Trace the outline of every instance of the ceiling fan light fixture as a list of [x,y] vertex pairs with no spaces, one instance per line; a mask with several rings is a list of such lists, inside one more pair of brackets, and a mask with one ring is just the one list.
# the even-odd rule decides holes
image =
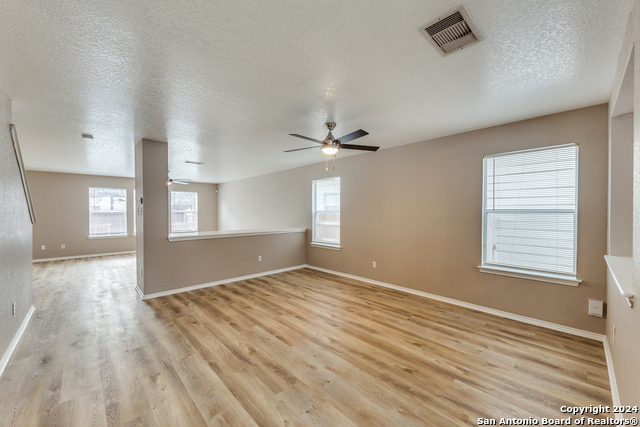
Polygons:
[[337,145],[333,144],[325,144],[327,145],[323,145],[322,150],[323,153],[327,155],[335,155],[339,151],[339,147]]

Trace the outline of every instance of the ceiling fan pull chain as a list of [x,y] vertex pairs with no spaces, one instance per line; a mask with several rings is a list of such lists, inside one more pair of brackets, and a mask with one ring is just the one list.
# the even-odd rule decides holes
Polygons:
[[333,155],[333,160],[332,158],[333,166],[333,170],[335,170],[335,161],[336,155]]
[[328,171],[328,155],[325,155],[325,164],[326,162],[325,170]]

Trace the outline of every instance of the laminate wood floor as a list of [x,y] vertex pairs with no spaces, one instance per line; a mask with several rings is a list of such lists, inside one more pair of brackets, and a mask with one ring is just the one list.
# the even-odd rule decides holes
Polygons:
[[561,406],[612,405],[602,344],[498,317],[308,269],[302,269],[141,302],[135,292],[135,256],[127,255],[34,264],[34,288],[36,312],[0,381],[0,426],[452,426],[477,425],[477,418],[568,418],[558,410]]

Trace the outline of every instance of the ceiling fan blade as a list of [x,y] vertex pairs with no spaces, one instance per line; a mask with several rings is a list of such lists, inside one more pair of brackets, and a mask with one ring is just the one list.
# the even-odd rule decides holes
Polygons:
[[340,144],[340,148],[343,149],[361,150],[366,151],[376,151],[381,147],[371,146],[360,145],[346,144]]
[[322,141],[308,137],[297,134],[290,134],[288,135],[304,139],[315,142],[321,144],[322,144]]
[[315,149],[319,148],[318,146],[314,146],[312,147],[308,147],[296,149],[289,150],[283,151],[286,152],[290,152],[304,150],[308,149],[317,148]]
[[341,142],[339,143],[348,142],[364,136],[368,135],[368,132],[365,131],[361,129],[358,130],[353,132],[342,137],[337,139]]
[[189,185],[189,182],[186,180],[176,180],[170,179],[170,183],[172,184]]

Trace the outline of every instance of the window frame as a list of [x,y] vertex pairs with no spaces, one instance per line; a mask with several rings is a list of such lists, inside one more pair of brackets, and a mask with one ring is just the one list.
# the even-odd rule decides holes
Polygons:
[[[579,143],[571,143],[516,151],[487,155],[483,157],[482,208],[482,228],[481,265],[477,267],[481,272],[553,283],[574,286],[578,286],[581,280],[577,279],[577,247],[579,195]],[[501,210],[487,210],[487,161],[493,158],[523,153],[558,149],[575,145],[576,150],[575,159],[575,204],[573,210],[549,210],[523,209],[517,211],[531,213],[560,212],[573,213],[574,222],[573,245],[573,272],[569,274],[561,274],[540,269],[507,266],[496,263],[487,262],[488,249],[487,244],[487,223],[488,213]]]
[[[126,186],[125,188],[113,187],[104,187],[106,186],[92,187],[90,185],[88,193],[89,227],[88,239],[116,238],[129,237],[128,230],[128,211],[127,207],[128,199]],[[125,210],[123,211],[125,220],[124,223],[125,228],[124,232],[120,233],[108,234],[91,234],[91,214],[93,213],[91,210],[91,189],[110,190],[123,190],[125,199],[124,206]]]
[[[324,181],[338,181],[340,192],[339,191],[340,209],[336,212],[341,214],[341,207],[342,203],[341,200],[342,196],[341,185],[341,176],[330,177],[312,180],[312,239],[311,246],[329,249],[340,250],[341,248],[341,237],[338,238],[338,244],[321,241],[317,240],[317,217],[318,211],[316,211],[316,183]],[[341,220],[338,228],[341,230]]]
[[[199,203],[198,199],[199,199],[197,191],[174,191],[169,189],[169,234],[180,233],[194,233],[199,232]],[[196,195],[195,205],[196,221],[196,230],[173,230],[172,225],[172,216],[173,212],[171,200],[172,193],[192,193]]]

